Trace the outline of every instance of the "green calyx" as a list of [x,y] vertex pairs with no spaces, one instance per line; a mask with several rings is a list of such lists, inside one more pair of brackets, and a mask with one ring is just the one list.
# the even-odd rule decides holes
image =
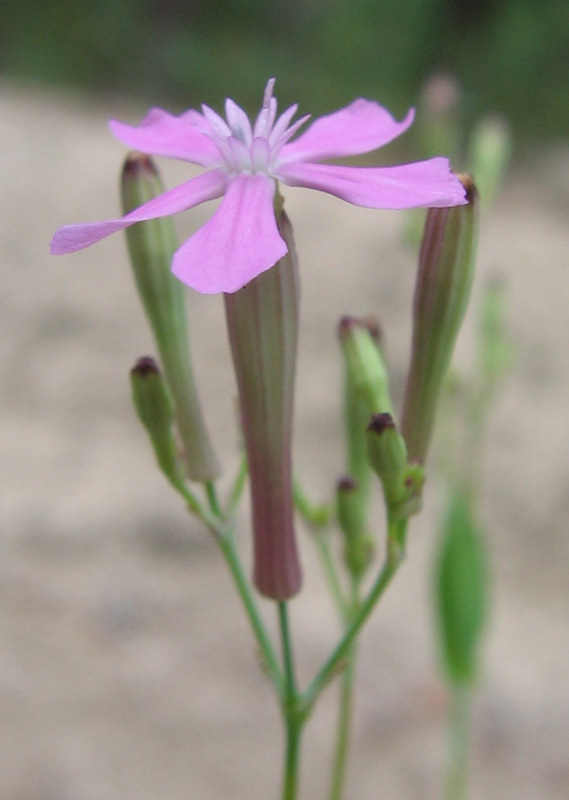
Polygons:
[[417,512],[421,505],[421,493],[424,480],[424,470],[419,463],[409,463],[405,441],[398,431],[391,415],[387,413],[382,414],[373,414],[367,429],[367,438],[369,462],[381,481],[389,516],[393,519],[403,519]]
[[133,402],[140,420],[149,434],[159,466],[170,482],[177,487],[184,483],[184,468],[178,452],[172,428],[174,420],[174,407],[170,392],[154,360],[150,357],[143,357],[138,360],[130,375]]
[[[172,259],[177,246],[172,218],[166,217],[137,223],[126,230],[128,248],[137,288],[156,341],[164,374],[172,395],[175,419],[184,448],[184,457],[188,477],[192,480],[206,482],[216,477],[220,470],[207,433],[196,388],[189,351],[188,328],[183,284],[171,274]],[[122,176],[122,200],[125,213],[152,199],[164,191],[160,177],[151,159],[141,153],[131,153],[125,163]]]

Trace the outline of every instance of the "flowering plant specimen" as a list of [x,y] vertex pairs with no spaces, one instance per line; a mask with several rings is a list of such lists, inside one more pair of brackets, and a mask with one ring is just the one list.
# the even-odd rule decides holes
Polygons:
[[[343,790],[357,636],[404,559],[408,518],[419,510],[425,468],[411,459],[404,436],[397,428],[381,346],[368,323],[345,316],[339,330],[345,365],[345,425],[348,455],[345,475],[340,479],[335,501],[316,509],[293,481],[292,444],[299,299],[298,261],[292,228],[283,206],[277,183],[325,191],[358,206],[397,209],[427,206],[440,212],[436,240],[441,246],[423,248],[425,267],[418,275],[424,291],[431,292],[424,276],[438,275],[443,253],[445,274],[465,283],[458,310],[452,292],[437,305],[454,320],[437,351],[440,364],[447,365],[471,283],[467,281],[474,256],[476,197],[467,179],[459,180],[444,157],[391,167],[353,167],[322,162],[371,152],[403,133],[413,123],[412,111],[399,123],[376,102],[361,99],[316,121],[298,138],[293,138],[309,117],[291,123],[298,106],[292,106],[278,117],[272,78],[266,88],[262,107],[253,125],[241,108],[228,98],[225,120],[207,106],[175,116],[153,108],[137,128],[114,120],[110,128],[119,140],[138,151],[129,155],[122,173],[123,218],[59,228],[52,241],[52,254],[66,254],[82,249],[119,230],[126,229],[130,257],[138,287],[162,362],[162,371],[150,357],[139,359],[131,374],[133,400],[140,420],[148,432],[160,469],[190,509],[213,534],[232,575],[281,706],[286,732],[282,800],[297,800],[301,733],[323,689],[342,671],[343,685],[331,798],[339,800]],[[178,279],[203,294],[223,293],[229,338],[238,387],[240,417],[246,454],[226,502],[219,499],[215,483],[219,470],[201,412],[189,356],[183,288]],[[287,602],[302,588],[302,574],[294,527],[296,509],[316,530],[321,556],[344,629],[339,640],[304,691],[298,687]],[[251,485],[254,579],[246,578],[235,542],[236,512],[247,476]],[[369,527],[369,493],[373,471],[380,478],[387,515],[383,565],[368,584],[363,582],[373,565],[377,542]],[[177,249],[171,215],[222,196],[221,204],[207,223]],[[171,191],[164,191],[150,154],[180,158],[207,170]],[[445,322],[428,316],[414,340],[419,362],[413,392],[425,397],[424,345]],[[277,603],[282,650],[280,659],[252,589]],[[333,521],[344,538],[344,560],[338,565],[326,537]],[[423,403],[407,419],[407,432],[422,423]],[[428,385],[433,405],[438,398]]]
[[223,201],[210,220],[183,244],[174,255],[172,270],[183,282],[202,293],[235,292],[276,263],[288,250],[278,230],[272,205],[277,182],[325,191],[356,205],[374,208],[444,207],[464,203],[464,189],[450,170],[448,159],[442,157],[391,167],[357,167],[326,164],[321,161],[367,153],[383,146],[404,132],[413,123],[413,110],[399,123],[378,103],[359,98],[346,107],[314,121],[296,140],[292,138],[309,116],[290,124],[298,106],[292,105],[277,118],[277,102],[273,95],[274,79],[270,79],[265,90],[263,104],[253,126],[244,111],[231,99],[225,100],[226,121],[205,104],[201,113],[192,109],[176,117],[159,108],[152,109],[137,128],[114,120],[109,123],[114,136],[126,145],[144,153],[177,158],[205,167],[208,171],[138,207],[120,219],[61,227],[52,240],[51,253],[59,255],[77,251],[135,223],[177,213],[222,196]]

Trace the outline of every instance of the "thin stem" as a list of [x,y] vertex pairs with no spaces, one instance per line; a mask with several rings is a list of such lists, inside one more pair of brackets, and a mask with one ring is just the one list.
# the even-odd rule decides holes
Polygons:
[[[330,800],[341,800],[346,782],[348,754],[352,722],[353,706],[353,697],[356,667],[356,659],[357,651],[355,641],[349,649],[346,656],[347,664],[342,674],[340,692],[340,700],[331,785],[329,796]],[[352,588],[352,602],[349,617],[353,617],[357,612],[359,604],[359,581],[353,579]]]
[[286,730],[286,745],[282,800],[293,800],[297,797],[299,754],[301,733],[306,717],[299,709],[299,696],[297,688],[293,654],[289,626],[287,604],[281,601],[278,605],[280,629],[281,633],[285,679],[284,694],[282,705]]
[[285,601],[278,601],[279,622],[280,626],[284,666],[286,699],[290,699],[295,697],[297,692],[293,653],[288,620],[288,609]]
[[209,504],[211,510],[214,515],[220,518],[223,516],[217,495],[215,484],[211,481],[209,481],[204,484]]
[[404,548],[407,519],[397,521],[389,520],[388,549],[387,558],[374,584],[336,648],[309,686],[304,695],[304,702],[307,709],[311,708],[321,692],[338,671],[349,654],[350,647],[380,598],[396,573],[404,557]]
[[344,621],[347,617],[347,603],[332,555],[328,536],[326,532],[316,532],[315,539],[317,550],[327,583],[331,593],[338,612]]
[[234,543],[232,531],[227,531],[216,539],[228,566],[248,617],[262,655],[264,659],[264,663],[278,694],[282,697],[285,689],[281,667],[259,611],[249,583],[243,571]]
[[240,500],[246,481],[248,474],[248,462],[246,456],[243,456],[231,491],[227,505],[226,512],[226,517],[232,517],[236,510]]
[[332,517],[333,505],[317,505],[312,502],[305,493],[299,481],[295,478],[293,482],[293,496],[296,509],[307,525],[314,529],[314,536],[318,553],[328,586],[339,614],[344,621],[346,617],[346,601],[332,555],[329,540],[326,529],[330,524]]
[[353,644],[347,655],[347,664],[342,674],[340,693],[340,701],[334,759],[330,795],[330,800],[341,800],[345,785],[348,754],[348,748],[351,730],[353,703],[353,693],[355,670],[355,648]]
[[330,523],[333,513],[333,505],[327,504],[317,505],[311,501],[305,493],[296,477],[293,482],[293,492],[294,502],[297,510],[306,523],[312,527],[318,529],[326,528]]
[[235,547],[233,529],[220,518],[221,512],[214,484],[210,482],[205,484],[211,511],[204,508],[185,484],[176,485],[175,487],[186,501],[190,510],[198,516],[211,531],[225,559],[255,636],[261,653],[264,659],[264,663],[279,695],[283,694],[283,678],[279,662],[259,611],[249,582],[244,573]]
[[452,688],[449,728],[450,740],[450,760],[445,789],[445,800],[463,800],[466,796],[468,769],[469,737],[471,698],[471,691],[469,686],[455,684]]

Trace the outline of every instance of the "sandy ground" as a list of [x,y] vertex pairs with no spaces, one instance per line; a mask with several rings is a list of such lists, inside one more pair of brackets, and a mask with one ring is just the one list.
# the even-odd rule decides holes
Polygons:
[[[118,235],[85,252],[59,260],[48,256],[49,237],[59,224],[107,218],[118,213],[116,176],[125,152],[106,131],[107,116],[138,119],[142,109],[126,109],[115,100],[96,106],[3,83],[0,87],[1,452],[0,627],[0,800],[216,800],[278,797],[282,736],[276,704],[256,660],[253,641],[215,548],[156,471],[149,446],[130,406],[127,372],[137,356],[154,350],[132,286],[122,238]],[[549,800],[569,797],[569,566],[567,523],[569,508],[569,362],[568,269],[569,152],[562,150],[541,156],[529,173],[512,175],[496,211],[483,224],[475,299],[483,276],[497,272],[506,276],[517,361],[493,412],[483,508],[494,567],[494,606],[475,714],[472,799]],[[298,466],[315,498],[326,498],[342,466],[339,414],[340,360],[333,327],[341,313],[376,312],[385,323],[395,391],[400,393],[408,351],[414,256],[399,245],[400,215],[352,208],[334,199],[299,190],[286,192],[302,263],[303,307],[296,446]],[[433,643],[429,591],[435,527],[441,504],[436,476],[431,476],[424,513],[412,523],[408,560],[362,640],[353,752],[347,797],[353,800],[429,800],[439,797],[445,758],[445,706]],[[228,356],[220,298],[190,297],[193,350],[207,416],[228,477],[236,469],[235,389]],[[337,626],[309,540],[302,532],[306,587],[291,609],[302,684],[306,683],[335,641]],[[330,689],[307,731],[301,796],[324,799],[333,731],[335,690]],[[469,369],[473,323],[469,317],[459,346],[460,366]],[[180,235],[191,232],[211,211],[205,208],[179,219]],[[168,186],[188,177],[185,165],[163,164]],[[272,624],[275,610],[263,601],[263,612]],[[241,538],[247,560],[246,520]]]

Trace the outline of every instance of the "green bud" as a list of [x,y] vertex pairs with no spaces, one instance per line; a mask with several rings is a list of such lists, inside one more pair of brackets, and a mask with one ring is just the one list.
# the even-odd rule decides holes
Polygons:
[[381,481],[384,493],[386,505],[391,516],[401,517],[410,515],[404,512],[413,506],[409,503],[415,495],[418,488],[419,498],[422,481],[419,486],[409,470],[406,445],[404,439],[398,431],[391,415],[387,413],[373,414],[367,429],[367,438],[369,462]]
[[172,399],[168,388],[154,360],[147,356],[139,359],[130,374],[131,380],[132,398],[139,417],[150,437],[159,466],[172,484],[179,486],[183,481],[183,467],[181,463],[172,430],[172,425],[174,421],[174,412]]
[[460,178],[466,190],[467,204],[448,208],[432,208],[428,210],[419,257],[419,266],[414,298],[412,351],[403,407],[401,429],[406,442],[410,459],[424,461],[433,431],[437,405],[445,374],[448,368],[458,333],[466,310],[473,278],[477,237],[478,195],[471,177],[463,174]]
[[487,208],[493,204],[502,184],[504,175],[512,153],[512,143],[510,131],[505,120],[498,117],[488,117],[483,119],[474,127],[470,142],[469,170],[476,177],[476,183],[480,193],[483,209]]
[[[155,338],[164,372],[174,400],[176,421],[184,448],[188,476],[195,481],[210,481],[219,474],[219,467],[206,431],[193,374],[189,351],[188,330],[183,284],[171,274],[171,264],[177,245],[173,222],[170,216],[137,223],[126,230],[128,249],[138,290]],[[141,153],[131,153],[126,160],[122,176],[122,190],[123,208],[126,213],[164,192],[159,175],[151,159]]]
[[350,506],[354,524],[363,532],[367,527],[372,472],[368,460],[366,430],[371,412],[391,409],[387,374],[381,352],[381,336],[378,324],[372,319],[358,320],[351,317],[345,317],[340,321],[338,330],[345,361],[344,408],[347,451],[347,471],[356,484],[351,494]]
[[347,372],[355,393],[367,407],[368,415],[385,412],[392,413],[393,409],[390,396],[388,375],[378,343],[366,323],[353,317],[346,316],[340,320],[338,331],[345,359]]
[[487,615],[488,597],[488,575],[486,551],[481,536],[474,523],[469,501],[460,493],[456,491],[452,497],[443,531],[442,543],[436,580],[437,594],[437,609],[442,639],[442,646],[445,669],[453,682],[470,684],[478,673],[478,651]]
[[345,476],[339,480],[336,493],[338,522],[344,536],[345,548],[344,552],[346,564],[351,574],[357,579],[362,577],[372,561],[375,548],[375,543],[372,537],[361,527],[360,500],[357,481],[349,476]]

